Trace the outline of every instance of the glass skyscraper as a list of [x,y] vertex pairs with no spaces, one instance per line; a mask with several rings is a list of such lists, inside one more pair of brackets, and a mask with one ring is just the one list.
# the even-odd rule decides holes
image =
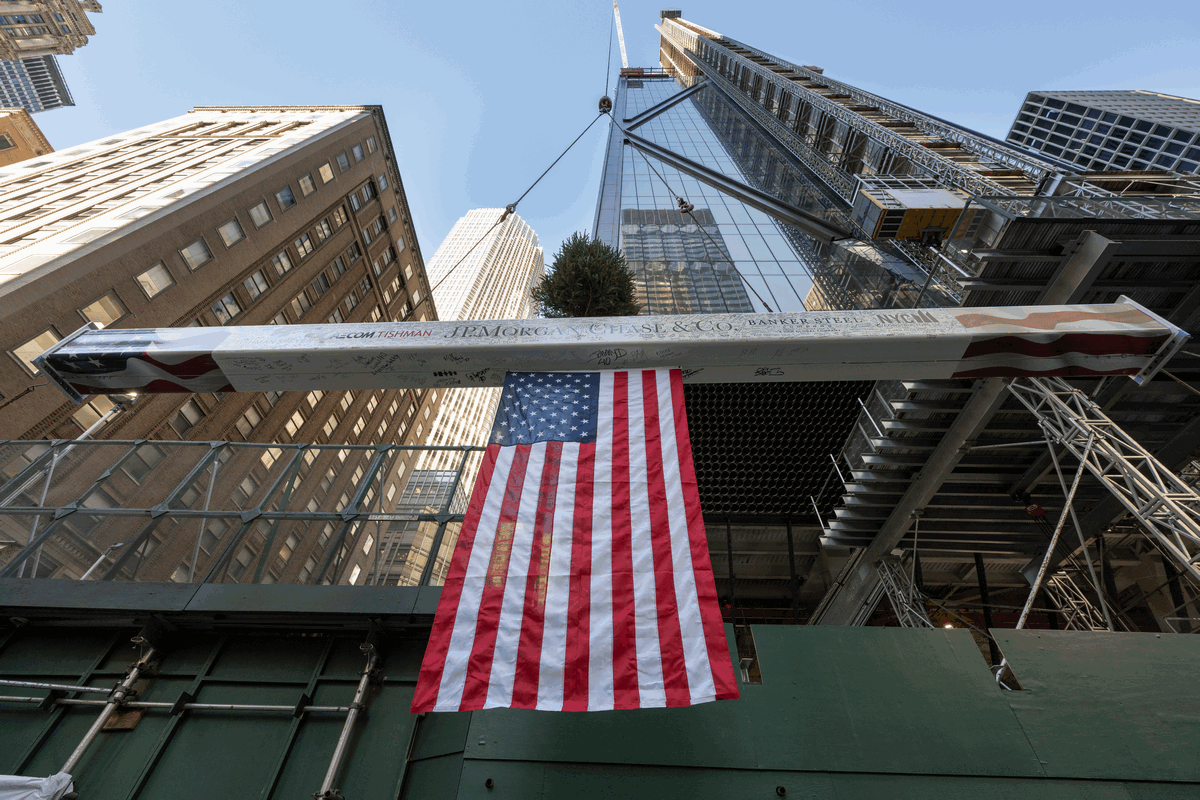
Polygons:
[[0,106],[23,108],[31,113],[67,106],[73,106],[74,102],[55,57],[51,54],[12,61],[0,61]]

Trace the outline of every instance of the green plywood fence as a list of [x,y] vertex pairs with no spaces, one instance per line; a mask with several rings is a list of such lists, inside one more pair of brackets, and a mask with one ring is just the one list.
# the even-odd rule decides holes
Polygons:
[[[1200,663],[1200,639],[1166,635],[996,631],[1025,692],[998,689],[968,632],[960,630],[758,626],[753,629],[763,683],[741,686],[743,699],[690,708],[580,714],[499,710],[415,717],[407,712],[425,641],[411,632],[386,634],[387,660],[336,785],[348,800],[412,798],[769,798],[782,786],[788,797],[821,798],[1179,798],[1200,796],[1200,693],[1193,678]],[[104,732],[76,771],[83,800],[146,798],[309,798],[320,785],[344,717],[335,713],[310,715],[148,711],[132,730]],[[180,631],[156,674],[138,687],[144,699],[173,701],[185,690],[201,701],[293,704],[306,692],[319,704],[348,704],[363,665],[360,633],[308,630],[295,618],[287,625]],[[95,623],[87,628],[29,625],[0,634],[0,676],[111,687],[138,653],[129,640],[136,629]],[[95,717],[96,708],[38,709],[0,703],[0,772],[39,775],[55,772]],[[22,695],[36,692],[0,686],[0,694]]]

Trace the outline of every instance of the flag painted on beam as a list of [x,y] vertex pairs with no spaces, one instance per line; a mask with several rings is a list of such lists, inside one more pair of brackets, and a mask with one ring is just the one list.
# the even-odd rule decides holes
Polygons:
[[508,373],[492,433],[454,553],[415,690],[412,711],[454,711],[501,707],[580,711],[678,706],[739,697],[715,590],[684,413],[682,378],[678,370],[592,373]]

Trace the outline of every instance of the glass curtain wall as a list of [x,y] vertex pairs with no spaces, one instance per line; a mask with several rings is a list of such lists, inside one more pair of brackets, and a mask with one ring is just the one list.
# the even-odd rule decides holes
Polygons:
[[[922,278],[906,261],[863,238],[822,245],[801,232],[626,145],[621,130],[612,127],[596,218],[595,237],[622,249],[636,277],[644,314],[822,310],[910,305]],[[632,131],[683,156],[857,233],[845,206],[802,166],[786,155],[778,145],[717,89],[708,85]],[[671,75],[661,74],[620,78],[612,116],[622,123],[684,91]],[[695,207],[690,214],[680,213],[678,196]]]

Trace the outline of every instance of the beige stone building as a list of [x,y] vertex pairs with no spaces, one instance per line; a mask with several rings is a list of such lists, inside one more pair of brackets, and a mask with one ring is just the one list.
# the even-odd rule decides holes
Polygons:
[[0,108],[0,168],[38,156],[52,153],[53,149],[29,113],[23,108]]
[[69,54],[88,43],[88,37],[96,32],[86,13],[100,13],[102,9],[98,0],[10,0],[0,4],[0,60],[15,60],[25,57],[58,54]]
[[[43,381],[30,359],[89,321],[116,328],[424,320],[436,317],[382,109],[370,106],[208,108],[0,169],[0,350],[0,439],[76,439],[92,426],[91,439],[113,440],[271,442],[290,447],[226,449],[207,493],[224,503],[240,493],[239,508],[251,508],[288,466],[289,504],[345,508],[371,460],[370,446],[425,441],[440,399],[436,390],[407,391],[148,395],[125,407],[104,396],[77,407]],[[198,548],[166,547],[177,539],[160,530],[153,536],[125,532],[160,549],[141,574],[188,579],[217,557]],[[321,534],[310,526],[288,538],[289,557],[266,576],[294,582],[310,560],[321,560]],[[148,445],[131,458],[155,484],[183,480],[191,462],[167,456],[172,447]],[[410,464],[396,457],[362,501],[379,506],[396,497]],[[106,481],[101,506],[137,506],[152,488],[132,477],[125,488]],[[80,573],[93,554],[84,547],[76,557],[65,551],[50,559],[64,569]],[[358,450],[310,450],[294,461],[289,458],[308,443],[360,446]],[[79,535],[82,541],[108,541],[92,526]],[[357,574],[348,560],[340,559],[339,575]],[[254,547],[254,531],[242,531],[247,547]]]

